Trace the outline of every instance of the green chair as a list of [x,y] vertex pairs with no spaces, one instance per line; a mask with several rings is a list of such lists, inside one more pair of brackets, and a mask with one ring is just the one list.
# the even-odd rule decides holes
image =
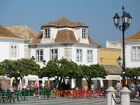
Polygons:
[[2,93],[1,91],[2,100],[1,101],[2,103],[6,103],[7,101],[7,93],[3,91]]
[[8,92],[10,91],[6,92],[6,101],[10,103],[13,103],[11,102],[15,103],[15,97],[16,99],[15,92]]
[[46,98],[49,98],[51,94],[51,91],[49,89],[45,89],[44,91],[44,95],[48,97]]
[[20,90],[16,90],[16,95],[15,93],[16,99],[19,103],[21,100],[22,95],[22,91]]

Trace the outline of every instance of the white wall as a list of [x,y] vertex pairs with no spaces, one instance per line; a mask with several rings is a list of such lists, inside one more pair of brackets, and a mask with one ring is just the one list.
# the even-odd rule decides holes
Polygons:
[[126,57],[125,55],[126,59],[126,67],[134,68],[135,67],[140,67],[140,61],[136,61],[132,60],[132,46],[140,46],[140,42],[136,43],[134,42],[132,43],[128,43],[125,48],[127,49],[125,49],[125,53]]
[[122,49],[122,46],[120,41],[106,41],[106,46],[107,48],[111,48]]
[[9,53],[10,55],[9,48],[9,42],[5,40],[5,41],[1,39],[0,40],[0,62],[4,60],[5,59],[9,59]]
[[[44,60],[46,60],[46,64],[50,59],[50,50],[53,49],[58,49],[58,59],[66,58],[65,57],[65,53],[64,55],[65,51],[65,48],[69,48],[73,49],[71,51],[72,55],[71,53],[72,56],[70,57],[72,58],[71,60],[78,64],[83,64],[87,65],[96,64],[98,63],[98,53],[97,49],[98,50],[97,48],[93,48],[88,46],[78,46],[80,47],[76,46],[70,46],[72,45],[67,46],[61,45],[47,46],[47,47],[42,45],[41,47],[36,48],[32,48],[31,51],[31,56],[37,57],[36,56],[36,50],[39,49],[43,49],[44,56]],[[82,57],[82,61],[76,61],[76,49],[82,49],[82,55],[83,53]],[[87,62],[87,50],[93,50],[93,62]],[[40,64],[41,67],[45,66],[42,62],[38,62],[36,63]]]
[[6,59],[11,59],[10,56],[10,45],[14,44],[18,46],[18,57],[16,59],[24,58],[25,57],[25,53],[24,55],[25,51],[23,50],[25,50],[24,46],[25,48],[25,44],[27,47],[27,44],[24,43],[24,40],[10,39],[6,38],[8,39],[4,38],[0,38],[0,52],[1,50],[0,55],[0,61],[2,61]]
[[[93,48],[83,47],[73,47],[72,52],[72,60],[78,64],[80,64],[84,65],[85,64],[86,65],[97,64],[98,59],[97,56],[97,48]],[[76,49],[82,49],[82,61],[76,61]],[[93,50],[93,62],[87,62],[87,50]]]
[[[63,28],[59,28],[51,27],[50,30],[50,35],[51,33],[50,37],[51,35],[50,39],[43,38],[41,39],[41,43],[53,43],[55,38],[56,38],[57,32],[60,30],[65,30],[63,29],[72,30],[74,33],[75,37],[77,40],[78,41],[81,43],[85,43],[89,44],[88,38],[86,39],[82,39],[81,35],[82,37],[82,28],[66,28],[68,27]],[[45,29],[46,28],[42,29],[44,36],[45,34]],[[88,30],[88,29],[87,28],[87,30]]]

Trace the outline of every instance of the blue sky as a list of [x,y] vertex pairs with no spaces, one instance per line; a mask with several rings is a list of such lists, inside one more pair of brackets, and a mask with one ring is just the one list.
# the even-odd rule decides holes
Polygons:
[[100,44],[104,46],[105,46],[105,41],[108,40],[117,40],[121,39],[122,35],[121,31],[115,29],[112,18],[117,11],[121,17],[122,9],[123,4],[125,7],[126,12],[130,13],[133,19],[132,22],[133,22],[130,27],[126,32],[126,37],[127,37],[133,34],[138,31],[140,31],[140,0],[0,0],[0,24],[3,25],[7,26],[16,25],[26,25],[32,28],[36,31],[40,32],[40,26],[45,23],[56,20],[63,16],[67,18],[72,21],[79,21],[89,26],[89,32],[93,39]]

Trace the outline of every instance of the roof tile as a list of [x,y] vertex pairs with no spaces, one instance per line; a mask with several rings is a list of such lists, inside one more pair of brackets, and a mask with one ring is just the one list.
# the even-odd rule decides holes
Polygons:
[[49,26],[56,27],[88,27],[88,26],[80,22],[73,22],[64,17],[62,17],[56,21],[52,22],[50,22],[47,24],[42,25],[42,27],[51,27]]
[[56,43],[77,43],[78,41],[76,39],[74,34],[72,30],[62,29],[64,30],[59,30],[57,33],[55,40]]
[[20,38],[18,37],[13,33],[10,31],[4,26],[1,26],[0,24],[0,37],[15,38]]
[[132,41],[136,40],[140,40],[140,31],[138,32],[137,32],[133,35],[127,38],[126,40],[130,41],[128,40],[134,40]]

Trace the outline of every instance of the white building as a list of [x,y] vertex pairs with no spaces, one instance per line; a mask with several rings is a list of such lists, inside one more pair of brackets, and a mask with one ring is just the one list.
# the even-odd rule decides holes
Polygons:
[[121,42],[122,41],[106,41],[106,47],[109,48],[122,49]]
[[24,39],[17,36],[6,28],[7,27],[1,26],[0,27],[0,52],[1,50],[0,57],[0,62],[6,59],[17,60],[17,59],[26,58],[26,49],[28,49],[28,41]]
[[[140,67],[140,32],[138,32],[133,35],[125,39],[125,59],[126,67],[130,68],[139,67]],[[108,48],[118,48],[122,49],[122,46],[121,41],[107,41],[107,43],[106,43]]]
[[126,53],[125,52],[126,57],[126,67],[132,68],[135,67],[140,67],[140,32],[139,32],[135,33],[135,34],[131,36],[126,39],[126,49],[125,47]]
[[41,26],[41,31],[40,33],[33,42],[30,46],[31,50],[31,56],[34,56],[36,61],[42,66],[44,66],[43,65],[42,61],[46,60],[46,64],[49,60],[56,59],[60,59],[65,58],[69,60],[71,60],[77,63],[78,64],[83,64],[87,65],[96,64],[98,63],[98,49],[99,45],[92,40],[89,35],[88,30],[88,26],[82,23],[78,22],[72,22],[67,19],[63,17],[58,20]]

